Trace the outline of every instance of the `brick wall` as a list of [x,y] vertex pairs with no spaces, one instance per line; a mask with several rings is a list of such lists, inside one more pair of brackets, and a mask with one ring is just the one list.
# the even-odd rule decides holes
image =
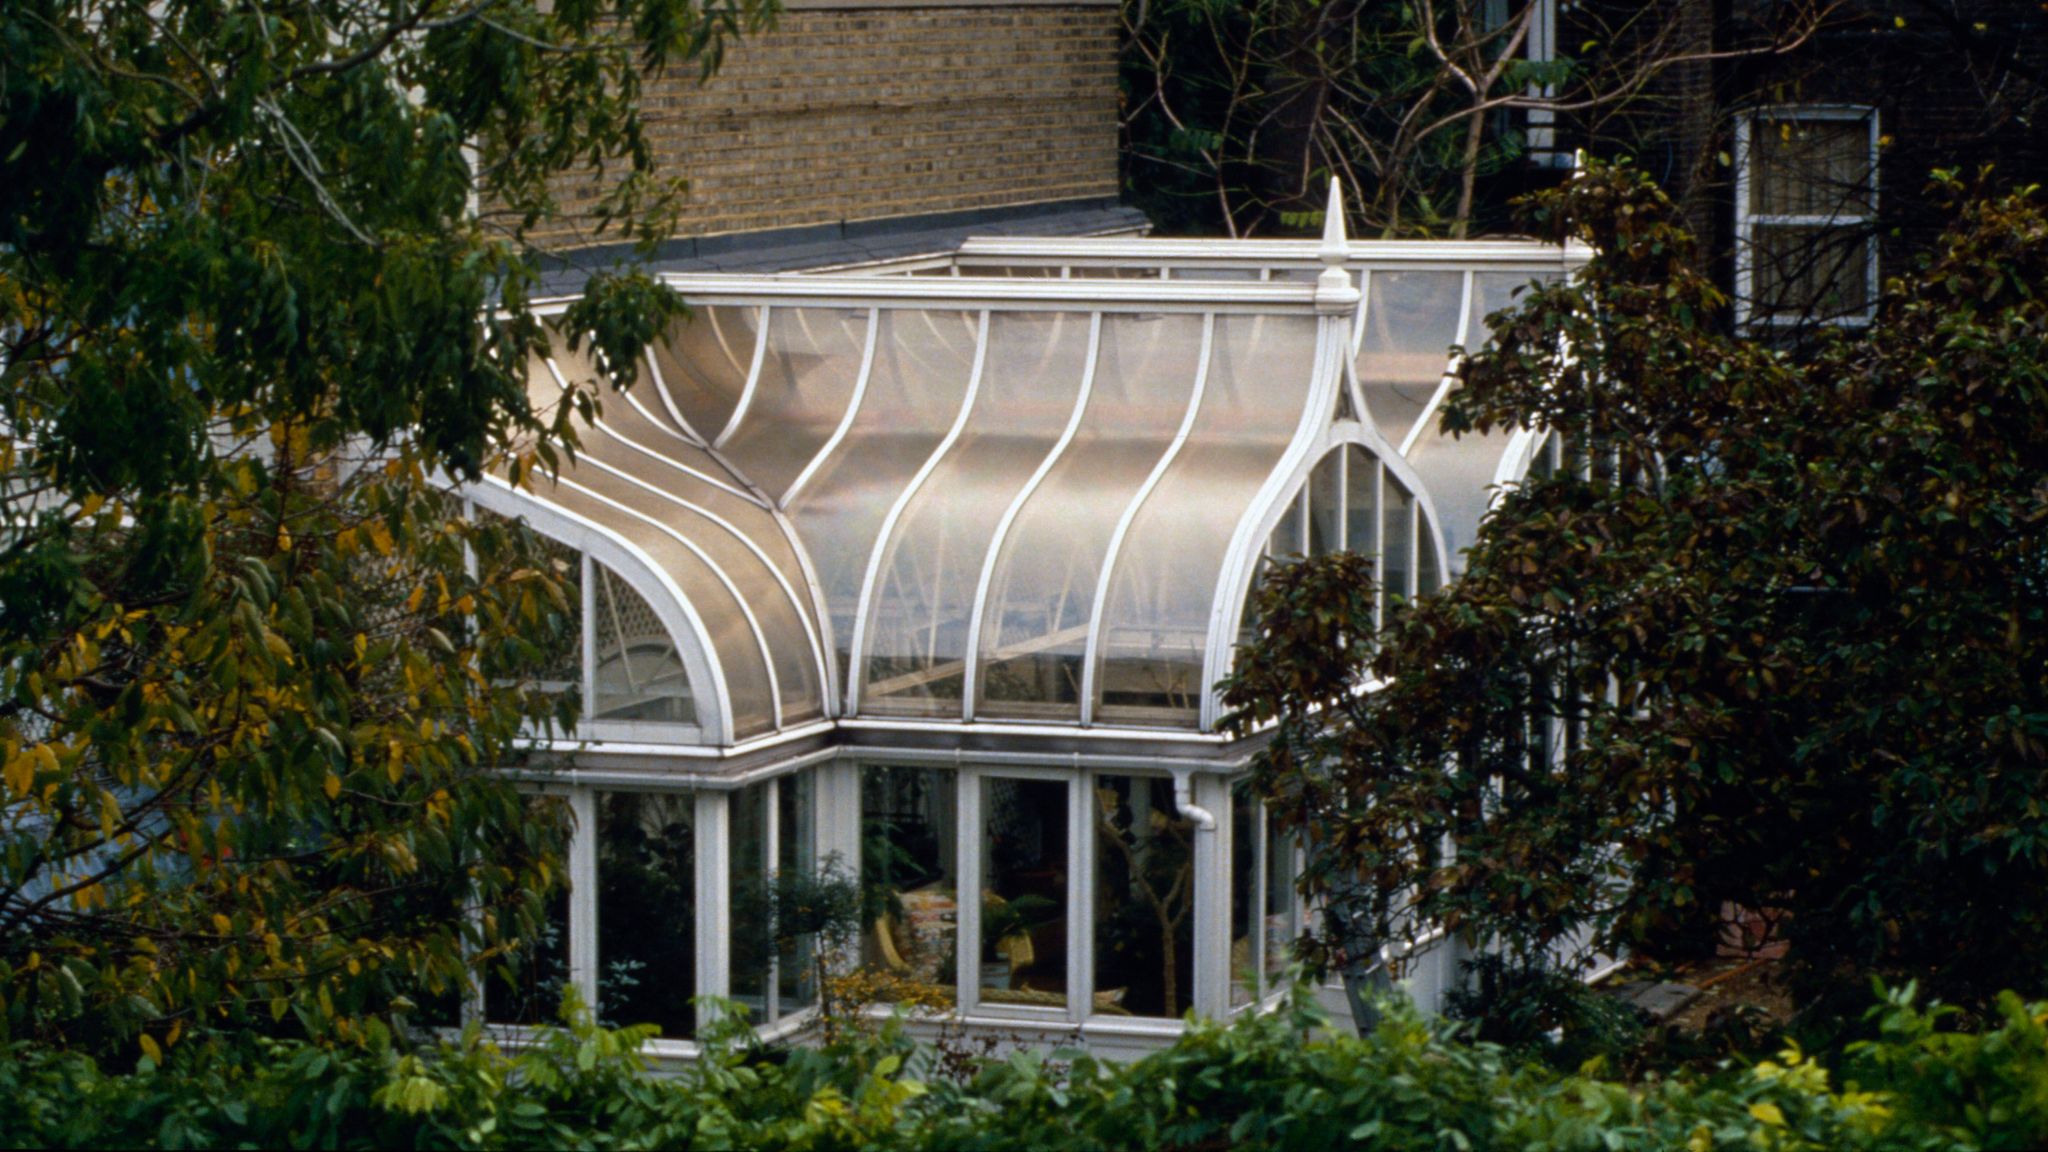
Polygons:
[[[691,70],[651,84],[643,105],[660,164],[690,180],[680,235],[695,236],[1115,194],[1117,190],[1116,8],[1091,4],[786,10],[773,31],[743,39],[707,85]],[[591,235],[574,217],[590,199],[573,178],[557,186],[569,219],[540,239],[564,247],[615,239]]]

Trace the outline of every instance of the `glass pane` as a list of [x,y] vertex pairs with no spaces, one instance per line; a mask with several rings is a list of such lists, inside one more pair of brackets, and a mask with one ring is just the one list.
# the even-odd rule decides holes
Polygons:
[[1362,446],[1350,445],[1345,448],[1348,457],[1345,477],[1347,502],[1345,546],[1349,551],[1376,558],[1378,550],[1378,493],[1380,465],[1376,457]]
[[[707,441],[718,436],[730,418],[744,389],[753,358],[760,309],[754,306],[694,306],[689,316],[673,324],[664,338],[650,347],[668,398],[698,437]],[[665,406],[654,406],[665,422],[674,423]]]
[[828,605],[839,668],[844,675],[862,581],[883,519],[957,419],[971,373],[979,320],[975,313],[891,309],[880,312],[876,350],[865,397],[844,439],[786,508],[809,552]]
[[1262,940],[1257,925],[1261,897],[1258,876],[1261,855],[1259,837],[1262,830],[1258,803],[1252,795],[1249,780],[1234,784],[1231,794],[1230,929],[1230,1005],[1233,1009],[1252,1003],[1258,995]]
[[1262,951],[1264,980],[1262,986],[1268,994],[1278,986],[1287,966],[1291,962],[1298,930],[1296,915],[1296,877],[1294,840],[1278,832],[1270,812],[1264,812],[1265,892]]
[[677,646],[644,598],[608,569],[596,565],[596,654],[593,719],[642,720],[696,723],[697,717],[692,691]]
[[1473,291],[1467,323],[1465,345],[1468,352],[1476,352],[1484,348],[1490,337],[1490,331],[1486,325],[1486,318],[1493,313],[1518,307],[1527,294],[1528,285],[1539,277],[1531,272],[1476,272],[1473,277]]
[[1363,338],[1357,360],[1357,376],[1370,413],[1380,432],[1390,443],[1399,446],[1441,384],[1448,365],[1448,348],[1457,340],[1463,296],[1463,273],[1428,271],[1376,271],[1371,275]]
[[1860,229],[1768,225],[1756,224],[1752,246],[1754,311],[1759,315],[1777,315],[1821,320],[1862,313],[1868,306],[1869,253],[1867,240]]
[[[484,977],[484,1011],[486,1021],[493,1024],[533,1026],[559,1022],[563,996],[568,983],[569,884],[564,874],[554,889],[543,896],[543,915],[534,936],[504,939],[506,950],[487,965]],[[559,796],[533,796],[526,801],[536,820],[566,820],[560,809],[567,803]],[[513,927],[507,913],[498,914],[499,930],[510,938]]]
[[1389,476],[1383,486],[1384,505],[1382,522],[1383,560],[1382,600],[1383,608],[1398,599],[1404,600],[1414,594],[1411,582],[1415,504],[1413,496]]
[[885,553],[872,605],[861,713],[959,717],[969,628],[976,591],[997,524],[1072,421],[1089,347],[1089,316],[1070,313],[999,313],[991,316],[985,362],[974,406],[962,434],[908,504]]
[[1306,551],[1302,510],[1302,492],[1298,490],[1290,496],[1287,506],[1269,537],[1265,550],[1266,555],[1276,561],[1284,561],[1304,555]]
[[1872,183],[1870,126],[1867,118],[1850,119],[1757,119],[1751,136],[1750,209],[1753,213],[1821,216],[1864,215],[1870,211]]
[[1193,1005],[1193,824],[1175,809],[1171,779],[1104,775],[1095,777],[1096,896],[1094,954],[1095,972],[1093,1013],[1179,1018]]
[[836,430],[851,402],[865,348],[869,313],[868,309],[774,308],[770,312],[765,355],[748,412],[720,452],[770,496],[780,497]]
[[1202,317],[1188,314],[1104,314],[1101,320],[1098,355],[1087,409],[1072,441],[1014,519],[993,575],[983,633],[977,715],[1013,718],[1079,720],[1083,656],[1101,570],[1116,524],[1184,421],[1199,364]]
[[1099,717],[1133,725],[1196,726],[1203,693],[1203,660],[1218,580],[1236,523],[1280,459],[1298,423],[1313,378],[1314,317],[1229,315],[1215,317],[1214,349],[1197,418],[1186,442],[1134,519],[1120,551],[1104,616]]
[[602,1020],[609,1028],[654,1023],[668,1039],[694,1036],[696,891],[695,872],[694,795],[605,793],[598,795],[598,866],[599,998]]
[[729,818],[730,998],[748,1011],[750,1019],[757,1023],[768,1022],[768,982],[774,949],[767,863],[770,782],[738,789],[729,795]]
[[1326,454],[1313,469],[1309,482],[1309,554],[1319,556],[1340,550],[1342,546],[1343,453],[1339,450]]
[[980,997],[983,1003],[1062,1007],[1067,1003],[1068,861],[1068,785],[1065,781],[984,777],[983,785],[981,946],[979,951]]
[[1417,596],[1426,595],[1437,590],[1442,584],[1437,558],[1437,551],[1428,531],[1427,518],[1422,516],[1418,506],[1418,524],[1416,556],[1417,582]]
[[[815,774],[807,770],[778,780],[778,871],[782,876],[809,877],[817,875],[815,808]],[[792,920],[778,927],[783,938],[778,955],[778,1015],[785,1015],[816,1004],[819,974],[815,962],[818,954],[816,930]]]
[[885,1000],[903,996],[950,1003],[954,995],[957,954],[956,780],[952,772],[925,768],[869,766],[862,770],[862,859],[863,915],[869,926],[863,938],[863,963],[890,976],[879,988]]
[[581,707],[582,679],[582,633],[581,554],[576,550],[552,540],[540,537],[541,552],[553,575],[562,584],[565,603],[559,612],[550,604],[545,622],[546,634],[532,672],[541,690],[550,694],[575,698]]

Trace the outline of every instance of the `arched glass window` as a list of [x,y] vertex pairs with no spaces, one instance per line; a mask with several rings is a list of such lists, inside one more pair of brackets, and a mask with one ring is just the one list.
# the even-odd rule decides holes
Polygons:
[[596,578],[593,625],[595,644],[591,699],[592,720],[628,720],[697,723],[696,707],[684,663],[674,641],[647,601],[607,568],[594,566]]

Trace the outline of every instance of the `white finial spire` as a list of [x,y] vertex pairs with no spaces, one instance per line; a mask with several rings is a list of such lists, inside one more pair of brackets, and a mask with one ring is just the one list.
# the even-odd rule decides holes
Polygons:
[[1341,182],[1334,174],[1330,181],[1324,231],[1317,257],[1327,266],[1317,281],[1317,302],[1320,311],[1349,311],[1359,299],[1359,295],[1345,266],[1349,257]]

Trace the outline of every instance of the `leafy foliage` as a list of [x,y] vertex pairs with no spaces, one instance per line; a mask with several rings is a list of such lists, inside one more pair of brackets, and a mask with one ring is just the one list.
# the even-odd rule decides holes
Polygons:
[[1637,1084],[1513,1065],[1495,1046],[1467,1043],[1395,1004],[1371,1037],[1331,1036],[1303,993],[1276,1014],[1248,1014],[1229,1027],[1201,1026],[1172,1048],[1124,1066],[1070,1053],[1058,1061],[1025,1054],[985,1062],[964,1081],[933,1077],[935,1053],[912,1046],[895,1027],[768,1059],[732,1031],[710,1038],[700,1059],[648,1077],[634,1049],[647,1030],[602,1031],[582,1022],[540,1032],[534,1045],[506,1054],[477,1037],[412,1052],[373,1027],[363,1046],[330,1051],[295,1041],[253,1040],[240,1047],[191,1047],[122,1075],[106,1072],[82,1055],[15,1044],[0,1063],[0,1126],[26,1146],[222,1147],[622,1148],[1145,1149],[1689,1149],[1967,1149],[2036,1146],[2048,1133],[2040,1019],[2048,1007],[2011,1001],[1998,1027],[1977,1035],[1939,1031],[1940,1008],[1918,1009],[1907,989],[1879,1009],[1886,1035],[1862,1046],[1845,1067],[1865,1080],[1839,1087],[1827,1067],[1795,1049],[1751,1067]]
[[[486,963],[533,936],[561,854],[562,821],[530,818],[508,784],[488,778],[523,727],[568,719],[574,707],[536,692],[537,671],[573,625],[560,570],[516,525],[461,523],[434,483],[498,466],[517,479],[573,450],[568,418],[595,403],[587,392],[546,410],[528,401],[525,368],[549,334],[529,299],[542,259],[528,241],[569,175],[601,186],[597,216],[632,236],[659,234],[674,187],[654,182],[636,105],[642,79],[673,63],[714,64],[725,37],[764,18],[765,5],[656,0],[455,3],[29,0],[0,9],[0,650],[0,1030],[127,1053],[232,1024],[360,1039],[371,1014],[408,1012],[463,986],[465,946]],[[624,386],[637,348],[679,310],[673,296],[642,277],[603,275],[560,324],[598,346]]]
[[1316,560],[1280,572],[1259,595],[1266,628],[1229,691],[1241,721],[1278,717],[1279,730],[1259,769],[1283,816],[1311,837],[1310,887],[1376,893],[1365,918],[1380,937],[1433,921],[1527,959],[1579,941],[1608,949],[1708,939],[1723,903],[1782,910],[1791,959],[1815,988],[1867,969],[1916,976],[1946,995],[1983,1006],[1998,987],[2039,985],[2048,893],[2048,493],[2039,464],[2048,457],[2048,216],[2030,190],[1971,202],[1937,251],[1913,276],[1888,282],[1876,324],[1797,359],[1724,334],[1721,296],[1700,271],[1670,202],[1627,168],[1601,168],[1532,206],[1531,226],[1592,242],[1599,256],[1574,283],[1528,289],[1519,308],[1493,318],[1495,343],[1471,359],[1444,418],[1452,430],[1520,425],[1551,429],[1564,446],[1564,466],[1504,492],[1453,586],[1410,607],[1364,657],[1354,580]]

